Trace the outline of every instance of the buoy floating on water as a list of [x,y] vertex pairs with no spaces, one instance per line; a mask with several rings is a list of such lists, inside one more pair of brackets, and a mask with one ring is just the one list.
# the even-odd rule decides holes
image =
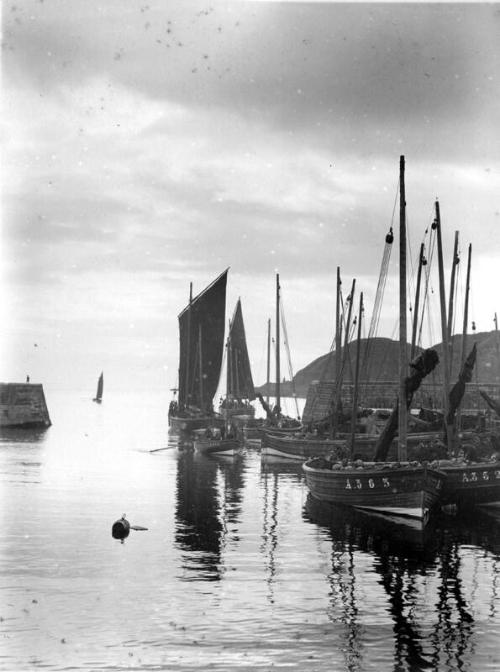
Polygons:
[[148,528],[141,526],[131,525],[126,518],[126,514],[123,514],[121,518],[113,523],[112,528],[112,534],[113,538],[122,540],[129,536],[130,530],[142,531],[146,531]]

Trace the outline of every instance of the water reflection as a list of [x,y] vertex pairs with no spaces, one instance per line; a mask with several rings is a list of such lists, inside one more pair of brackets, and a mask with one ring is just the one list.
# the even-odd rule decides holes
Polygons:
[[[383,589],[385,609],[391,620],[394,670],[452,670],[463,669],[465,661],[469,659],[481,630],[481,620],[494,618],[498,607],[497,574],[500,545],[497,528],[484,513],[476,511],[472,517],[457,519],[444,516],[438,517],[423,529],[417,529],[403,522],[317,502],[309,496],[304,509],[304,518],[328,531],[332,543],[330,583],[331,606],[330,617],[346,625],[346,669],[355,670],[362,655],[362,624],[360,595],[366,578],[360,570],[367,563],[359,558],[366,553],[371,561],[369,568],[378,575],[377,582]],[[484,599],[490,585],[495,588],[489,600]],[[489,612],[483,613],[486,604]]]
[[274,604],[274,587],[277,569],[276,560],[278,545],[278,527],[280,482],[285,484],[287,480],[292,482],[299,483],[303,482],[302,465],[295,462],[271,457],[261,457],[261,478],[263,494],[262,503],[262,517],[263,521],[262,540],[259,550],[265,559],[266,565],[266,580],[268,589],[267,598],[270,604]]
[[47,437],[50,433],[50,427],[34,428],[21,428],[17,427],[13,428],[5,427],[0,427],[0,443],[13,444],[35,444],[44,442]]
[[243,471],[244,458],[227,458],[201,455],[191,450],[179,451],[177,463],[176,530],[175,540],[178,545],[185,553],[183,557],[184,580],[198,580],[217,581],[221,579],[224,571],[222,553],[229,540],[238,541],[237,529],[241,508],[244,484]]

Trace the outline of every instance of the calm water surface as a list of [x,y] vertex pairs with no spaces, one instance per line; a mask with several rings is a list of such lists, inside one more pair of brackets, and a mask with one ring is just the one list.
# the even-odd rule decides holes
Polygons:
[[[250,449],[240,458],[211,458],[200,456],[168,437],[166,414],[169,399],[157,394],[118,396],[109,392],[101,407],[91,402],[88,394],[45,392],[54,426],[44,433],[20,432],[3,437],[0,446],[1,529],[0,542],[0,668],[6,670],[253,670],[257,669],[338,670],[479,671],[500,669],[500,521],[479,512],[462,521],[441,515],[423,534],[372,517],[318,508],[308,498],[300,466],[263,462],[258,452]],[[125,512],[132,524],[146,526],[148,531],[133,531],[123,543],[111,537],[111,524]]]

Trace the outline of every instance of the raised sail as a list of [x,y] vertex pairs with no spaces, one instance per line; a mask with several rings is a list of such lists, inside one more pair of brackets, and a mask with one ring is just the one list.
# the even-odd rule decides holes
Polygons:
[[255,393],[249,358],[240,298],[238,300],[230,326],[230,330],[228,340],[227,363],[227,397],[232,399],[241,400],[245,399],[251,401],[255,399]]
[[179,394],[178,401],[180,409],[191,407],[206,413],[212,412],[212,403],[219,381],[222,362],[224,341],[227,268],[219,277],[189,303],[179,316],[180,344],[179,377]]
[[98,380],[97,386],[96,397],[92,400],[98,403],[101,403],[103,394],[103,372],[101,372],[101,373]]

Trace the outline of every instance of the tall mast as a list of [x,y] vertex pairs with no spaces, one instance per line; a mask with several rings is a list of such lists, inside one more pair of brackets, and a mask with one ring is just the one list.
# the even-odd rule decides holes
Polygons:
[[337,276],[336,299],[336,332],[335,337],[336,359],[336,375],[337,389],[340,380],[341,364],[341,307],[340,309],[341,301],[341,287],[340,268],[337,266]]
[[419,317],[419,308],[420,292],[422,267],[425,265],[424,248],[424,243],[422,243],[420,248],[419,263],[417,275],[417,280],[416,293],[413,317],[412,338],[410,359],[413,360],[415,356],[416,344],[416,339]]
[[453,362],[452,361],[452,355],[453,351],[452,342],[453,315],[454,309],[455,280],[456,272],[456,267],[458,263],[458,244],[459,232],[456,230],[455,235],[452,266],[451,272],[449,300],[448,305],[447,328],[449,355],[450,377],[451,380]]
[[267,391],[266,402],[269,406],[269,399],[270,377],[270,365],[271,343],[271,320],[269,317],[268,320],[267,345],[267,385],[266,387]]
[[202,411],[206,410],[203,397],[203,374],[202,341],[202,329],[201,324],[199,324],[198,333],[198,345],[199,367],[199,384],[200,404],[200,408]]
[[227,377],[226,381],[227,385],[226,392],[226,398],[228,398],[229,394],[234,394],[235,387],[234,382],[234,377],[233,356],[231,334],[231,320],[229,320],[228,327],[227,350]]
[[337,428],[340,405],[341,391],[341,334],[341,311],[340,307],[341,301],[341,285],[340,268],[337,266],[336,300],[336,321],[335,344],[335,390],[334,409],[332,421],[332,436],[335,437]]
[[[341,371],[340,375],[343,380],[343,373],[347,359],[348,351],[348,342],[351,324],[352,311],[354,300],[356,279],[353,279],[351,289],[347,318],[345,326],[344,335],[344,341],[342,363]],[[352,378],[352,370],[351,372],[351,380]]]
[[[466,281],[465,299],[464,308],[463,324],[462,335],[462,347],[461,352],[460,367],[464,363],[466,355],[468,316],[469,297],[470,287],[471,254],[471,244],[469,244],[468,253],[468,259]],[[496,319],[496,313],[495,315],[495,321]]]
[[495,329],[495,333],[496,337],[495,342],[496,347],[497,365],[497,369],[499,376],[497,379],[497,384],[500,384],[500,364],[499,341],[499,337],[498,326],[497,315],[496,311],[494,317]]
[[[437,235],[438,251],[439,281],[441,318],[441,326],[443,346],[442,352],[443,362],[443,380],[444,384],[443,397],[443,409],[445,421],[448,416],[449,404],[450,372],[448,360],[449,348],[446,313],[444,277],[441,226],[439,202],[435,201],[435,208],[436,215],[435,222]],[[448,449],[451,455],[453,449],[452,442],[452,436],[448,430],[448,426],[446,424],[446,430]]]
[[399,346],[399,389],[398,434],[398,457],[400,461],[406,461],[407,457],[407,420],[406,387],[405,381],[407,372],[407,354],[406,350],[407,342],[406,295],[406,209],[404,176],[405,170],[405,161],[404,156],[400,156],[400,227],[400,258],[399,289],[400,297]]
[[193,284],[194,283],[190,282],[189,303],[188,309],[187,332],[187,346],[185,381],[185,397],[183,401],[184,405],[188,405],[189,398],[190,382],[190,359],[189,354],[191,350],[191,320],[192,302]]
[[361,348],[361,331],[363,308],[363,292],[361,292],[360,297],[358,321],[357,346],[356,353],[355,376],[354,381],[352,405],[351,428],[351,439],[350,456],[352,460],[354,452],[355,434],[357,415],[358,396],[359,378],[360,354]]
[[281,406],[280,383],[280,293],[279,274],[276,274],[276,404],[278,416],[281,416]]

